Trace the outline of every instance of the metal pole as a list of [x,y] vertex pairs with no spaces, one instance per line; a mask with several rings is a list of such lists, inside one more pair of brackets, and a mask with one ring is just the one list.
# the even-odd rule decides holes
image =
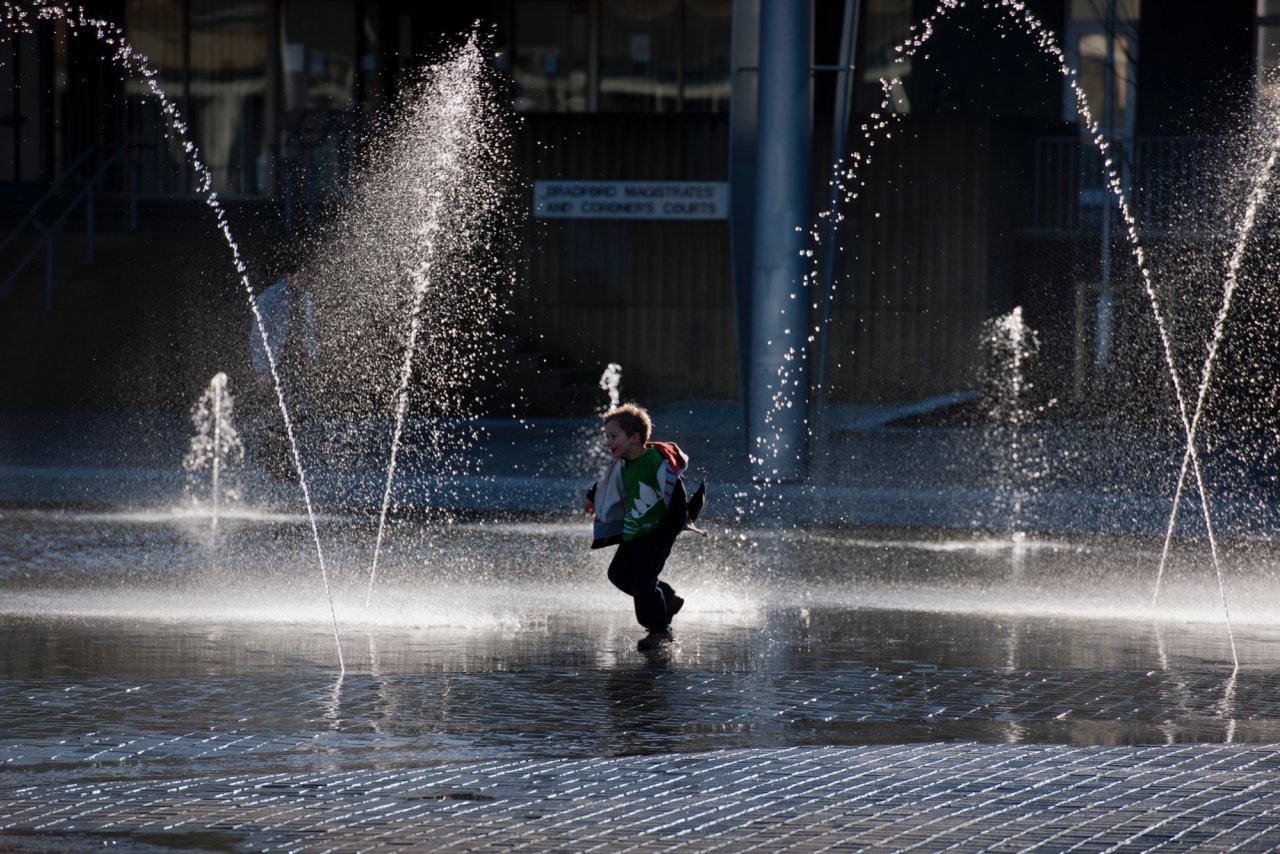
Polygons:
[[292,237],[294,232],[293,222],[294,212],[294,164],[292,158],[284,157],[281,161],[281,169],[283,188],[283,223],[285,234]]
[[45,308],[46,312],[51,312],[53,307],[54,279],[53,281],[54,261],[53,231],[46,232],[46,267]]
[[[1108,169],[1104,158],[1103,167],[1103,202],[1101,212],[1101,286],[1096,307],[1095,332],[1095,370],[1100,373],[1107,372],[1110,363],[1113,339],[1113,310],[1110,278],[1111,256],[1111,209],[1115,201],[1111,196]],[[1114,89],[1116,18],[1115,0],[1107,0],[1105,29],[1106,47],[1104,72],[1103,133],[1108,145],[1111,159],[1115,163],[1116,155],[1114,132]]]
[[729,139],[730,217],[731,273],[732,277],[737,338],[737,365],[744,432],[749,435],[750,391],[750,367],[756,182],[756,141],[758,130],[758,76],[760,26],[759,13],[760,0],[734,0],[732,12],[731,57],[732,66]]
[[761,0],[759,114],[753,277],[752,328],[749,376],[748,444],[755,479],[790,482],[805,477],[807,447],[809,380],[806,356],[811,314],[811,301],[805,276],[810,223],[811,51],[811,4],[792,0]]
[[[822,310],[817,332],[818,342],[815,370],[815,417],[820,420],[824,414],[827,395],[826,372],[830,338],[829,330],[834,297],[833,290],[839,233],[840,206],[842,199],[839,177],[833,173],[828,197],[826,239],[820,279]],[[851,105],[853,72],[858,30],[859,0],[845,0],[843,23],[833,116],[833,140],[832,155],[833,171],[837,164],[843,164],[846,153],[848,124]],[[856,253],[853,264],[848,269],[848,297],[852,297],[856,283]]]
[[91,179],[86,189],[86,251],[85,264],[92,264],[94,259],[94,204],[93,181]]

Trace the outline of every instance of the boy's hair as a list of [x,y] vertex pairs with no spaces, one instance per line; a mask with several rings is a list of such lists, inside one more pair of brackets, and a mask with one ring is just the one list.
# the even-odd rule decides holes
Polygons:
[[617,422],[627,435],[640,434],[643,442],[649,442],[652,430],[652,422],[650,416],[644,408],[634,403],[626,403],[608,410],[601,416],[602,424],[606,425],[611,422]]

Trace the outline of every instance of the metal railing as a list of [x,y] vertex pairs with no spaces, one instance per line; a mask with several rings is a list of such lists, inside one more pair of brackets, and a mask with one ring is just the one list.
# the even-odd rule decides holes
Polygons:
[[1202,232],[1215,232],[1228,227],[1230,217],[1228,191],[1224,181],[1224,158],[1222,140],[1214,137],[1184,137],[1161,136],[1138,138],[1136,148],[1137,171],[1134,194],[1134,213],[1141,227],[1148,231],[1158,230],[1166,232],[1192,229]]
[[[1150,136],[1138,138],[1128,145],[1117,144],[1111,153],[1128,201],[1141,233],[1163,234],[1175,231],[1215,231],[1225,219],[1228,200],[1223,189],[1221,140],[1213,137]],[[1116,203],[1106,184],[1102,159],[1096,148],[1077,137],[1037,138],[1031,228],[1044,231],[1086,232],[1100,228],[1102,206]]]
[[[45,258],[44,311],[52,311],[54,295],[54,241],[79,205],[84,204],[85,224],[86,264],[92,264],[94,259],[95,209],[95,188],[103,183],[111,167],[120,161],[129,165],[127,157],[128,145],[122,144],[111,148],[92,146],[65,168],[60,176],[31,208],[0,245],[0,258],[24,236],[34,231],[37,237],[0,284],[0,298],[8,298],[16,281],[43,249]],[[128,167],[127,196],[127,220],[130,230],[137,228],[137,189],[136,170]],[[95,158],[100,156],[103,160],[94,168]],[[68,191],[73,195],[66,201]],[[52,216],[46,223],[42,218]]]
[[291,236],[302,225],[316,223],[322,203],[344,196],[349,191],[355,141],[362,129],[359,117],[350,113],[318,110],[301,113],[278,158],[279,184],[284,231]]

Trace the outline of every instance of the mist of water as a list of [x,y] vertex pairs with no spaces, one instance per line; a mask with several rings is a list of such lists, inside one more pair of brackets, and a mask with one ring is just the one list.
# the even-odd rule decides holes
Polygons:
[[1040,348],[1039,335],[1025,323],[1021,306],[1006,314],[987,321],[982,330],[982,347],[984,358],[980,379],[986,408],[988,441],[994,462],[993,469],[1000,495],[1004,520],[1015,542],[1021,542],[1025,534],[1023,515],[1024,508],[1044,465],[1043,452],[1030,437],[1029,430],[1035,419],[1037,407],[1029,399],[1032,383],[1029,375]]
[[614,363],[609,363],[600,378],[598,384],[600,389],[606,393],[608,408],[618,407],[620,400],[620,394],[619,390],[622,377],[622,368],[620,364]]
[[180,111],[158,83],[156,71],[142,54],[135,51],[118,24],[88,16],[82,8],[70,8],[35,0],[27,7],[9,3],[0,8],[0,19],[10,32],[32,32],[32,19],[40,21],[62,21],[76,34],[83,32],[93,34],[109,55],[108,59],[121,74],[131,75],[142,81],[159,105],[172,133],[178,139],[196,178],[196,187],[215,216],[215,223],[231,254],[232,263],[242,285],[268,360],[278,403],[311,526],[320,573],[329,603],[340,670],[344,671],[340,639],[325,560],[305,472],[277,364],[277,358],[271,347],[249,276],[238,245],[232,234],[225,208],[214,191],[212,174],[201,158]]
[[211,531],[217,532],[222,501],[238,499],[238,492],[234,485],[225,483],[227,469],[244,460],[244,448],[234,423],[234,398],[228,388],[228,379],[225,373],[219,372],[212,378],[208,387],[199,400],[192,407],[191,416],[195,431],[182,464],[190,476],[188,482],[189,489],[195,489],[193,481],[201,472],[209,471],[208,498],[211,510]]
[[[369,570],[366,604],[371,600],[400,462],[406,419],[414,409],[426,420],[471,419],[483,403],[474,391],[494,370],[493,319],[501,313],[507,274],[502,269],[501,223],[510,180],[507,168],[508,120],[496,103],[480,38],[474,33],[463,46],[428,68],[400,100],[395,116],[378,129],[365,162],[357,172],[352,200],[336,214],[331,236],[318,247],[312,270],[326,296],[320,303],[330,311],[327,328],[346,344],[327,367],[330,392],[349,398],[349,389],[384,389],[387,377],[396,377],[391,396],[392,425],[378,523]],[[396,357],[393,332],[398,317],[403,325]],[[375,409],[384,405],[376,393],[367,403]],[[441,447],[427,461],[439,465]],[[381,375],[370,373],[371,366],[385,370]]]
[[[1189,467],[1197,487],[1213,567],[1216,576],[1235,667],[1239,667],[1209,498],[1196,441],[1196,429],[1178,368],[1165,309],[1158,294],[1126,188],[1113,157],[1111,143],[1095,120],[1088,99],[1055,35],[1019,0],[983,0],[975,5],[993,13],[1036,46],[1070,87],[1083,129],[1092,145],[1099,151],[1105,170],[1105,184],[1119,210],[1144,293],[1150,304],[1185,443],[1184,475]],[[896,63],[905,63],[918,55],[952,13],[966,5],[964,0],[942,0],[932,12],[912,28],[909,37],[896,47]],[[869,153],[878,141],[891,138],[902,86],[900,78],[884,77],[880,81],[884,95],[880,109],[862,127],[864,143]],[[844,194],[845,203],[854,200],[865,184],[859,172],[871,162],[870,154],[837,161],[832,179]],[[1252,214],[1247,211],[1236,246],[1240,252],[1251,228]],[[1215,348],[1211,350],[1201,377],[1201,389],[1208,389]],[[1219,319],[1225,323],[1232,277],[1229,272],[1227,294]],[[815,226],[810,230],[814,245],[821,241],[821,229]],[[1269,161],[1259,188],[1267,185],[1273,161]],[[811,342],[824,331],[816,327]],[[816,259],[817,253],[810,250],[806,254]],[[783,385],[792,378],[779,377]],[[1215,324],[1215,336],[1222,336]],[[1256,210],[1251,197],[1250,210]]]

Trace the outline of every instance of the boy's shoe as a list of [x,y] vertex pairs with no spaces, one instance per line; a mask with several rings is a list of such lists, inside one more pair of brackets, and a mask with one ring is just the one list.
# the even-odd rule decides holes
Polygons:
[[668,601],[668,619],[669,621],[677,615],[686,601],[681,597],[673,594]]
[[652,630],[643,638],[638,642],[637,647],[638,651],[652,651],[666,644],[670,644],[673,639],[673,635],[669,626],[658,630]]

